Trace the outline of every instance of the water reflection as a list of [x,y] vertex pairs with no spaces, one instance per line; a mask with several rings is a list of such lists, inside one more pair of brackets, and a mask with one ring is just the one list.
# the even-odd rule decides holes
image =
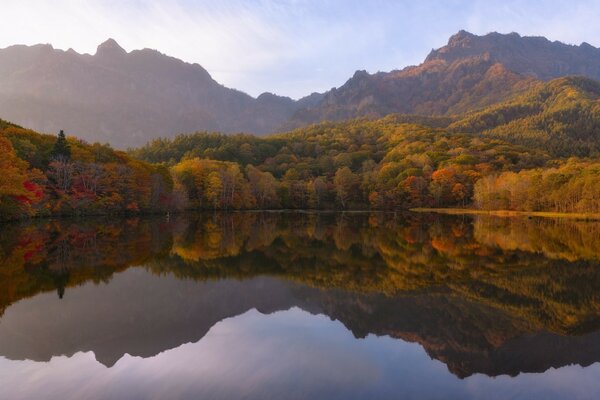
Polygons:
[[431,360],[419,345],[384,337],[369,336],[363,340],[356,340],[341,323],[294,308],[285,312],[277,312],[266,316],[254,311],[217,323],[200,342],[187,344],[147,359],[125,355],[110,370],[97,363],[92,353],[78,353],[70,358],[54,357],[42,375],[32,361],[8,361],[0,358],[0,381],[3,385],[3,394],[15,399],[43,398],[48,399],[256,399],[393,399],[404,398],[427,399],[589,399],[600,390],[600,363],[584,369],[574,366],[565,367],[542,374],[521,374],[513,379],[505,376],[493,379],[478,374],[460,381],[451,375],[441,362]]
[[[302,319],[310,319],[310,315],[324,315],[342,324],[356,339],[387,335],[393,343],[413,343],[444,365],[455,377],[463,378],[478,374],[515,376],[523,372],[540,372],[573,364],[588,366],[600,360],[600,303],[597,289],[600,285],[600,224],[594,222],[532,219],[470,218],[431,215],[240,213],[129,220],[43,221],[18,225],[4,225],[0,241],[0,356],[7,358],[0,364],[12,365],[10,360],[56,361],[58,356],[80,358],[90,350],[105,367],[115,367],[129,356],[149,358],[187,343],[203,343],[210,330],[228,318],[240,318],[255,310],[267,315],[292,309],[303,310]],[[277,355],[266,350],[261,354],[265,363]]]

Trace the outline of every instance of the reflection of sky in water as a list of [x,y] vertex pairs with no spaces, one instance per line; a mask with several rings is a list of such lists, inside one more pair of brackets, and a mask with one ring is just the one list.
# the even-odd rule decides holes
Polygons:
[[556,370],[552,369],[543,374],[522,374],[515,378],[505,376],[492,378],[477,374],[462,381],[453,376],[441,362],[430,359],[420,345],[384,337],[369,336],[363,340],[357,340],[341,323],[296,309],[265,315],[253,311],[219,322],[199,343],[187,344],[146,359],[125,355],[113,368],[107,368],[95,361],[93,353],[78,353],[71,358],[55,357],[48,363],[0,359],[0,397],[10,399],[82,399],[110,398],[147,399],[204,398],[217,399],[247,398],[251,399],[280,398],[342,399],[357,398],[460,399],[471,398],[494,399],[514,398],[533,399],[587,399],[600,392],[600,364],[595,364],[587,368],[572,366]]

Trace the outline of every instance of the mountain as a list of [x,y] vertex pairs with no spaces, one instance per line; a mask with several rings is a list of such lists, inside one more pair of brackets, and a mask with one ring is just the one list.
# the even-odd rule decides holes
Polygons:
[[494,32],[483,36],[478,36],[462,30],[450,38],[447,45],[437,50],[433,50],[426,59],[425,63],[440,61],[452,63],[458,60],[487,54],[493,61],[501,64],[510,70],[519,74],[530,76],[542,80],[549,80],[563,76],[576,75],[584,76],[594,79],[600,79],[600,49],[596,48],[585,42],[578,46],[565,44],[557,41],[552,42],[543,37],[523,37],[516,33],[502,34]]
[[536,83],[535,79],[516,74],[486,55],[482,55],[458,60],[452,63],[441,61],[432,61],[421,65],[387,73],[381,72],[371,75],[364,71],[359,71],[341,87],[328,92],[317,106],[300,109],[295,113],[287,127],[292,128],[325,120],[341,120],[367,116],[377,118],[393,113],[404,114],[435,115],[456,114],[490,105],[510,97],[516,93],[522,93]]
[[217,83],[204,68],[197,64],[190,64],[149,49],[127,52],[112,39],[101,44],[94,55],[58,50],[49,45],[15,46],[0,50],[0,113],[4,118],[39,131],[54,132],[63,129],[88,141],[108,142],[117,147],[137,146],[159,137],[171,137],[179,133],[202,131],[240,132],[263,134],[294,128],[326,120],[342,120],[359,117],[380,117],[390,114],[412,114],[424,116],[454,116],[480,109],[524,95],[544,81],[566,76],[579,75],[600,80],[600,50],[586,43],[576,46],[550,41],[541,37],[522,37],[515,33],[507,34],[491,33],[481,37],[461,30],[450,38],[447,45],[431,52],[422,64],[394,71],[371,74],[359,70],[342,86],[323,93],[314,93],[297,101],[266,92],[256,98]]
[[328,92],[317,106],[305,108],[297,111],[288,126],[295,127],[323,120],[336,120],[366,116],[380,117],[390,113],[433,115],[451,115],[482,108],[524,93],[542,81],[570,75],[580,75],[600,80],[600,50],[586,43],[576,46],[550,41],[541,37],[522,37],[515,33],[507,34],[491,33],[480,37],[461,30],[450,38],[447,45],[437,50],[433,50],[422,64],[397,71],[369,74],[364,71],[359,71],[341,87]]
[[204,68],[196,64],[190,64],[149,49],[127,52],[113,40],[109,40],[99,46],[95,55],[79,54],[72,50],[64,51],[54,49],[51,45],[15,46],[0,50],[0,109],[4,118],[39,131],[56,132],[61,129],[86,140],[107,142],[119,147],[138,145],[158,136],[168,136],[177,133],[201,130],[216,130],[228,133],[242,131],[253,133],[272,132],[290,116],[298,105],[291,99],[270,94],[264,94],[255,99],[245,93],[224,87],[215,81]]

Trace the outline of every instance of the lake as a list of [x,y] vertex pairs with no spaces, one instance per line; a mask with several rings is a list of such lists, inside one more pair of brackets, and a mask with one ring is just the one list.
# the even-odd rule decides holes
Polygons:
[[0,225],[0,399],[402,399],[593,399],[600,393],[600,222],[527,218],[472,217],[425,214],[364,213],[248,212],[123,219],[45,220]]

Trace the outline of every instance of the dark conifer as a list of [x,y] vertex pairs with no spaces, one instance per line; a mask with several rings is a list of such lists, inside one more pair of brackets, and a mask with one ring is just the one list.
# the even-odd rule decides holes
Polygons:
[[51,154],[53,159],[60,159],[66,161],[70,159],[71,155],[71,151],[70,146],[67,140],[63,130],[61,130],[58,135],[57,140],[55,143]]

